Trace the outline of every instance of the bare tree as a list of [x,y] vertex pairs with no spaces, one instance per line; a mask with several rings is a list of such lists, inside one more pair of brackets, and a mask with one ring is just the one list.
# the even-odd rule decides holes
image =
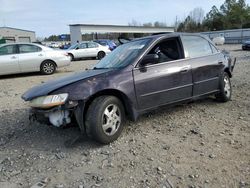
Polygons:
[[141,23],[133,19],[132,21],[127,24],[130,26],[141,26]]
[[190,17],[192,21],[194,21],[197,25],[198,23],[202,23],[202,22],[204,19],[204,10],[200,7],[196,7],[198,8],[194,8],[189,14]]

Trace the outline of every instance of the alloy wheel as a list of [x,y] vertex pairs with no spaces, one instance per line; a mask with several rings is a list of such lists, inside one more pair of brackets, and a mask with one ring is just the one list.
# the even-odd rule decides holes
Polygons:
[[103,130],[106,135],[111,136],[115,134],[118,130],[121,124],[121,111],[118,106],[114,104],[109,104],[105,109],[102,116],[102,126]]

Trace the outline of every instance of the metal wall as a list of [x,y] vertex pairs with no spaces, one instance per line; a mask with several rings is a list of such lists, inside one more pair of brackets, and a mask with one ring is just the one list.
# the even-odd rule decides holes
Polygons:
[[98,33],[151,33],[174,32],[174,28],[172,27],[151,27],[133,26],[105,25],[101,25],[83,24],[71,24],[70,27],[70,31],[71,43],[73,44],[77,42],[82,40],[82,34],[85,33],[93,33],[91,32]]
[[221,36],[225,38],[225,43],[228,44],[239,44],[243,42],[243,41],[250,40],[250,28],[246,29],[240,29],[228,30],[216,31],[204,32],[200,33],[203,34],[207,35],[210,39],[212,39],[216,37]]
[[0,27],[0,36],[8,41],[13,42],[32,42],[36,41],[36,39],[35,32],[31,31],[23,30],[14,28],[4,27]]

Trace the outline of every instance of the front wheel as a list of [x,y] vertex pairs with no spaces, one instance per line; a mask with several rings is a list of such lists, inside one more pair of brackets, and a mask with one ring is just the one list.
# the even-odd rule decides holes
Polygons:
[[97,141],[98,142],[104,144],[108,144],[116,140],[120,135],[122,131],[125,118],[124,108],[123,105],[119,99],[113,96],[103,96],[96,98],[90,105],[86,115],[86,119],[85,123],[86,129],[87,134]]
[[41,68],[41,73],[47,75],[53,74],[56,70],[56,64],[54,62],[50,61],[44,61],[41,65],[41,66],[40,70]]
[[221,102],[226,102],[230,100],[231,99],[232,91],[231,83],[230,78],[228,74],[229,73],[224,72],[224,73],[221,79],[219,89],[221,91],[217,94],[216,95],[216,99]]

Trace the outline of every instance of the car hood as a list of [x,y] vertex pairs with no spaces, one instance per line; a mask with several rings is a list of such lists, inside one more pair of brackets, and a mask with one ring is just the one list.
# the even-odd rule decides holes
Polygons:
[[49,81],[34,87],[30,89],[22,95],[22,99],[26,101],[29,101],[37,97],[47,95],[53,91],[65,86],[81,80],[89,78],[95,76],[103,74],[108,72],[112,70],[109,69],[98,69],[94,70],[89,70],[82,72],[73,74],[73,75],[63,77]]

